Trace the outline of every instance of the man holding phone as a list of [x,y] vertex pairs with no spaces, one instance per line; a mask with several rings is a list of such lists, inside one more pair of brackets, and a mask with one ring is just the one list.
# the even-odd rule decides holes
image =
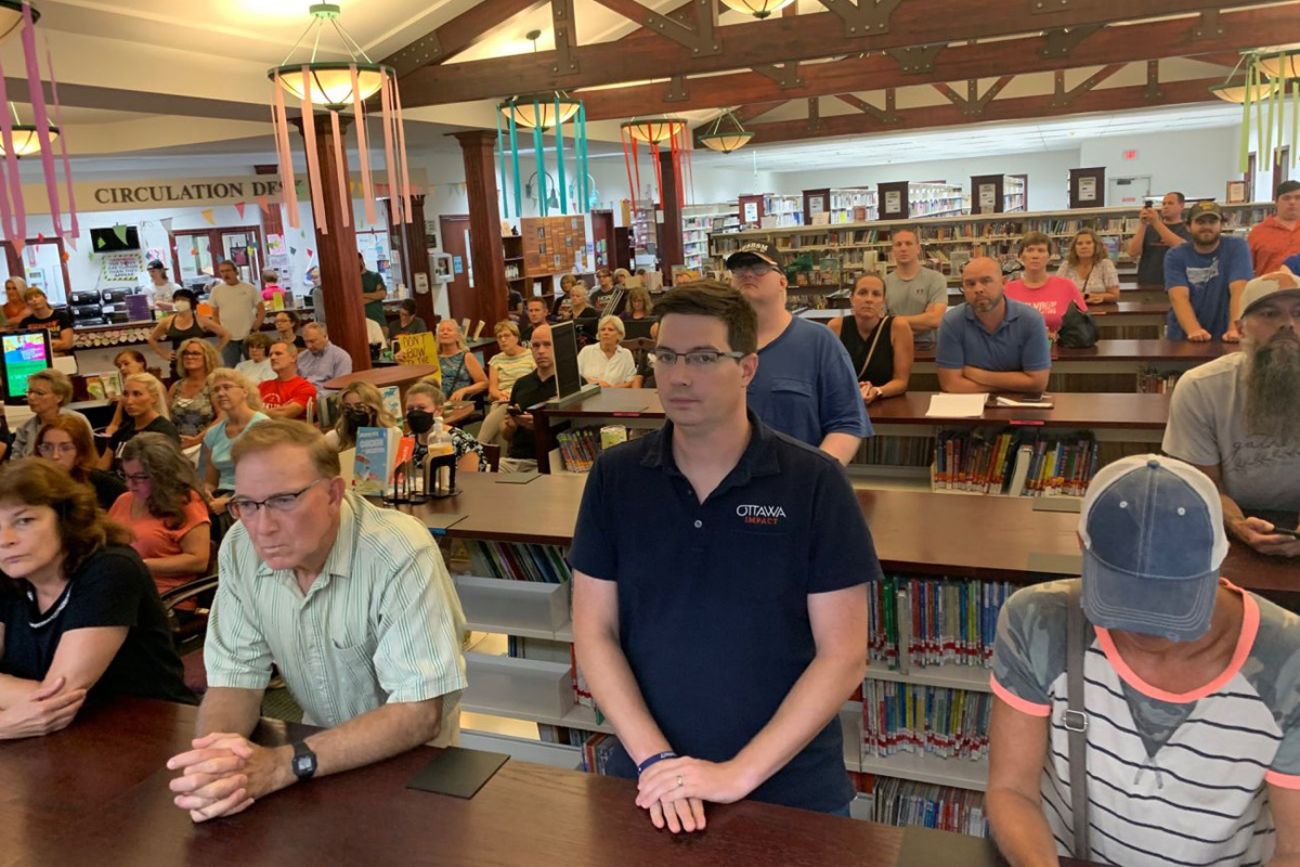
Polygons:
[[1132,259],[1140,256],[1137,281],[1140,286],[1155,285],[1164,286],[1164,258],[1169,249],[1191,239],[1191,233],[1183,218],[1185,198],[1181,192],[1168,192],[1158,207],[1148,204],[1140,211],[1138,228],[1126,247],[1128,254]]
[[537,458],[533,415],[526,409],[556,396],[558,392],[555,377],[555,361],[550,326],[545,324],[534,327],[529,342],[536,368],[532,372],[518,379],[513,385],[506,417],[502,425],[502,434],[509,443],[507,455],[501,458],[500,467],[501,472],[532,472],[537,470]]
[[1173,392],[1162,450],[1195,466],[1214,481],[1221,492],[1223,517],[1228,533],[1265,555],[1300,556],[1300,541],[1286,529],[1295,528],[1300,507],[1300,349],[1300,281],[1285,270],[1248,281],[1242,295],[1242,314],[1237,326],[1242,334],[1242,351],[1224,355],[1181,376]]

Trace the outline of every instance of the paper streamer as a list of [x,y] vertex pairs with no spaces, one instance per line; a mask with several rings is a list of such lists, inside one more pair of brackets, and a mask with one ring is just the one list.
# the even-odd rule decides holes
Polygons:
[[331,130],[335,155],[337,192],[341,200],[342,217],[344,226],[351,226],[351,205],[349,200],[349,188],[346,175],[346,151],[343,145],[339,119],[337,111],[330,110]]
[[560,213],[568,212],[567,197],[567,187],[565,169],[565,158],[563,132],[563,125],[561,121],[561,106],[560,97],[557,90],[554,97],[555,119],[555,136],[557,147],[557,180],[559,188],[559,199]]
[[[28,77],[29,93],[38,138],[41,148],[40,154],[51,216],[57,236],[62,238],[64,234],[61,209],[56,182],[57,176],[50,133],[50,123],[45,101],[43,84],[38,64],[38,55],[35,40],[35,30],[30,3],[24,0],[23,7],[24,23],[21,34]],[[2,110],[8,106],[0,106]]]
[[385,75],[391,83],[392,91],[392,100],[396,111],[395,119],[397,130],[397,146],[401,172],[400,193],[404,202],[405,214],[405,223],[410,224],[413,220],[413,204],[409,168],[404,130],[404,122],[399,90],[395,77]]
[[287,113],[283,97],[283,86],[277,72],[273,82],[273,92],[272,109],[279,161],[280,177],[283,189],[284,201],[287,206],[289,224],[291,228],[299,228],[300,224],[296,184],[288,136],[288,126]]
[[300,110],[306,149],[306,158],[310,187],[310,193],[316,230],[327,235],[329,231],[324,207],[322,185],[321,169],[318,156],[314,112],[311,101],[312,79],[308,65],[303,65],[302,70],[304,88],[300,103]]
[[387,179],[390,195],[390,212],[393,216],[393,223],[402,223],[402,202],[400,197],[393,195],[392,191],[399,180],[392,141],[391,114],[392,108],[389,87],[385,85],[380,88],[383,123],[382,124],[385,152]]
[[375,206],[375,195],[367,141],[367,130],[364,104],[359,95],[358,73],[355,64],[350,69],[353,98],[354,120],[356,125],[362,185],[362,196],[365,215],[368,224],[374,224],[378,221]]
[[[7,183],[0,177],[0,218],[4,223],[3,229],[6,236],[10,241],[20,244],[25,242],[26,232],[26,216],[17,156],[14,151],[13,136],[13,121],[8,111],[0,111],[0,141],[3,145]],[[3,68],[0,65],[0,108],[8,107],[9,103]]]
[[54,110],[55,125],[60,129],[59,144],[70,217],[70,233],[64,238],[75,251],[79,233],[78,212],[68,153],[67,138],[67,127],[63,124],[57,78],[47,38],[43,33],[43,39],[49,73]]

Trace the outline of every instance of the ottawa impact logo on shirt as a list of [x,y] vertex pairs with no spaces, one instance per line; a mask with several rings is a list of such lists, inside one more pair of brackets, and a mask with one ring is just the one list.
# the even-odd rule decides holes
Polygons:
[[788,518],[782,506],[740,505],[736,509],[736,513],[746,524],[777,525],[782,520]]

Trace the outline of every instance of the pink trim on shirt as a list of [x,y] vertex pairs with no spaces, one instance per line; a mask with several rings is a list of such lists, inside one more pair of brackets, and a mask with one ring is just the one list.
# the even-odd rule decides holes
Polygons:
[[990,675],[989,683],[993,693],[1016,710],[1028,715],[1036,717],[1049,717],[1051,713],[1051,705],[1034,703],[1015,695],[997,681],[995,675]]
[[1237,644],[1229,663],[1221,673],[1204,686],[1183,694],[1176,694],[1158,688],[1146,682],[1123,660],[1108,629],[1095,627],[1101,649],[1112,666],[1122,679],[1135,689],[1151,698],[1171,703],[1192,703],[1216,692],[1236,675],[1249,655],[1258,631],[1260,615],[1258,606],[1251,595],[1245,593],[1222,576],[1219,580],[1220,585],[1241,595],[1243,603],[1243,620]]
[[1284,788],[1296,790],[1300,790],[1300,776],[1283,774],[1270,770],[1265,773],[1264,778],[1267,783]]

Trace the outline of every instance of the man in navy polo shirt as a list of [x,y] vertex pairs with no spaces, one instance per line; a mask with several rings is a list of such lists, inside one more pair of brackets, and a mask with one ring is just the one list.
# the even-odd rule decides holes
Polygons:
[[1002,272],[998,262],[988,257],[971,259],[963,271],[964,304],[953,307],[945,313],[940,327],[936,356],[940,389],[946,392],[974,393],[1000,391],[1040,394],[1047,386],[1051,363],[1050,348],[1043,316],[1030,305],[1008,298],[1004,294]]
[[757,342],[760,364],[748,387],[748,407],[766,424],[805,443],[816,446],[847,464],[856,455],[861,439],[872,434],[852,362],[842,343],[826,327],[793,315],[787,308],[787,279],[780,266],[780,255],[769,243],[749,242],[726,259],[732,285],[755,310],[757,318]]
[[881,573],[872,540],[843,469],[827,454],[766,427],[746,406],[746,389],[758,368],[756,315],[740,294],[723,284],[704,282],[677,287],[655,306],[661,320],[654,370],[667,421],[661,430],[605,452],[590,472],[569,558],[574,570],[573,618],[577,658],[594,697],[622,742],[609,761],[610,773],[639,779],[637,805],[649,811],[655,826],[691,831],[705,827],[703,802],[729,803],[746,798],[845,815],[854,794],[844,765],[839,710],[864,677],[867,629],[864,582]]

